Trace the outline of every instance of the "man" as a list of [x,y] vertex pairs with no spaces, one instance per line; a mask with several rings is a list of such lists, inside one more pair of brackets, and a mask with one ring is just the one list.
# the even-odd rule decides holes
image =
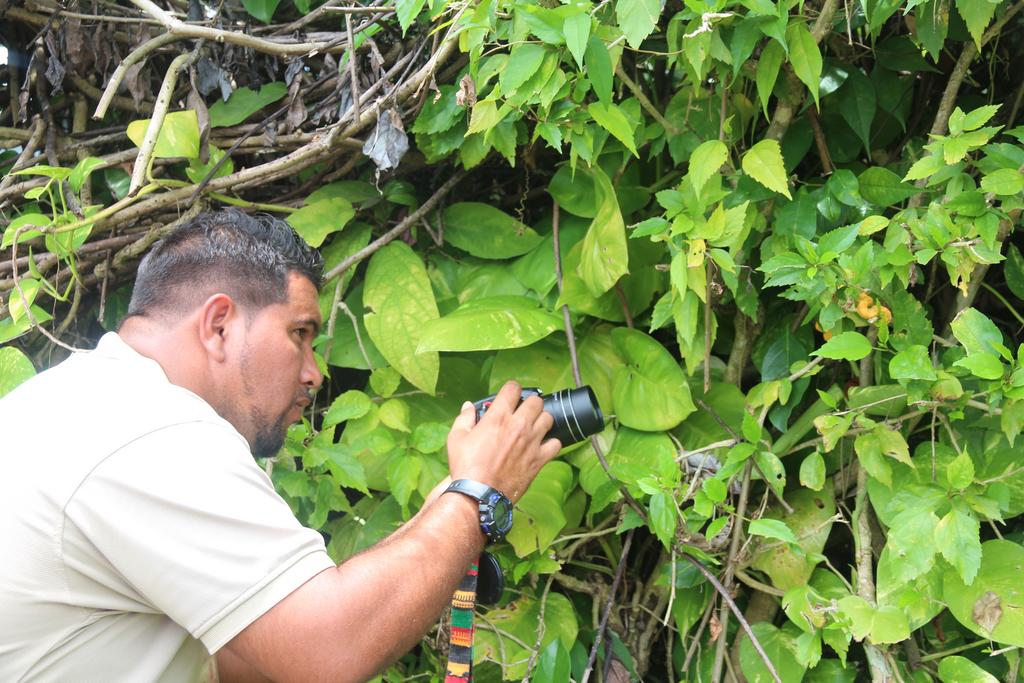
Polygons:
[[[30,380],[0,401],[0,604],[0,681],[193,681],[220,680],[361,681],[374,675],[415,643],[434,622],[486,540],[479,521],[486,505],[457,491],[435,494],[412,520],[375,547],[334,567],[317,532],[301,527],[251,456],[272,456],[322,381],[310,346],[322,323],[316,300],[322,262],[282,221],[230,211],[202,215],[158,243],[140,265],[128,314],[118,333],[105,334],[94,352],[80,354]],[[536,397],[519,403],[519,386],[509,382],[477,425],[472,405],[465,403],[448,439],[449,474],[471,490],[498,489],[517,501],[539,470],[561,447],[556,439],[541,441],[553,423]]]

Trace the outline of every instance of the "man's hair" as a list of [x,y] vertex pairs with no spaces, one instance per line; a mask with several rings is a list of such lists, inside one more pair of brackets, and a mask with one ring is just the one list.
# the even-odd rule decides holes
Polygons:
[[266,306],[288,300],[288,274],[294,273],[305,277],[319,290],[324,266],[321,256],[301,239],[286,222],[265,214],[249,215],[234,209],[203,213],[178,227],[156,244],[139,265],[127,316],[171,316],[190,312],[215,293],[227,294],[250,314]]

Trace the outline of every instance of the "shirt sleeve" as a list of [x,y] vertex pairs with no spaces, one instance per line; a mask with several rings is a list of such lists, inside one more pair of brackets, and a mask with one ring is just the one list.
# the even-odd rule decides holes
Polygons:
[[227,426],[209,422],[195,422],[162,428],[133,441],[102,461],[81,484],[64,509],[66,517],[147,604],[168,616],[202,642],[212,654],[304,582],[333,565],[320,534],[301,525],[253,459],[243,439]]

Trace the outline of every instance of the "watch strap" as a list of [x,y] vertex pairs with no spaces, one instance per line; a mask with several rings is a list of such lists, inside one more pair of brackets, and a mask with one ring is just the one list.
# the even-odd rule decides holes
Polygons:
[[482,502],[487,500],[489,492],[496,489],[477,481],[469,479],[459,479],[454,481],[447,487],[446,492],[458,492],[476,499]]

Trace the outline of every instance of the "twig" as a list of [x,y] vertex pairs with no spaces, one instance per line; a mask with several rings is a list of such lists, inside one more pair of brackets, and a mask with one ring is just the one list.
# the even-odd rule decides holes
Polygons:
[[676,126],[666,119],[659,109],[652,104],[650,100],[639,86],[627,75],[622,67],[621,60],[616,64],[615,73],[618,77],[634,95],[641,106],[650,116],[662,126],[668,136],[678,136],[682,132]]
[[354,265],[371,255],[405,232],[433,209],[438,202],[453,189],[455,185],[465,177],[465,171],[458,171],[440,186],[437,191],[418,208],[407,216],[394,227],[376,240],[354,254],[348,257],[324,275],[324,284],[342,274]]
[[[734,518],[734,524],[725,575],[725,585],[731,588],[735,569],[737,564],[743,525],[742,521],[745,517],[749,499],[749,494],[753,464],[752,460],[748,460],[744,469],[739,500]],[[726,653],[726,637],[729,615],[729,608],[735,608],[729,597],[729,602],[721,606],[719,614],[719,621],[721,625],[722,633],[721,639],[717,644],[711,680],[716,681],[721,680],[721,673]],[[722,589],[723,596],[726,596],[726,589]]]
[[[875,605],[875,586],[873,578],[871,527],[868,516],[870,508],[867,498],[867,471],[862,467],[858,469],[857,489],[852,529],[854,537],[857,569],[857,594],[871,604]],[[890,680],[890,673],[882,651],[866,639],[863,644],[867,658],[873,683],[885,683]]]
[[346,14],[345,19],[347,35],[350,48],[349,51],[349,70],[351,95],[353,102],[354,117],[358,120],[361,115],[358,76],[356,64],[356,55],[355,44],[353,34],[351,14]]
[[617,591],[625,568],[626,561],[634,535],[635,529],[631,529],[627,534],[609,593],[608,600],[603,611],[600,623],[596,633],[594,642],[590,651],[586,667],[581,677],[580,683],[588,683],[596,659],[598,648],[600,647]]
[[[696,558],[685,552],[680,554],[694,565],[714,587],[720,594],[727,607],[735,616],[769,671],[776,683],[783,683],[771,660],[752,630],[749,624],[723,584]],[[724,643],[726,639],[726,625],[723,621],[720,643]],[[712,680],[719,680],[718,677],[713,676]],[[718,676],[722,675],[719,668]]]
[[135,49],[121,61],[115,69],[102,93],[93,115],[94,119],[99,120],[104,117],[108,108],[129,68],[143,60],[151,53],[176,40],[175,36],[169,33],[165,33],[147,41]]
[[197,49],[190,52],[179,55],[172,61],[167,71],[157,96],[153,114],[151,118],[133,168],[128,195],[132,196],[142,187],[148,174],[148,170],[164,120],[171,102],[179,71],[194,62],[200,56]]
[[41,117],[37,115],[33,117],[33,126],[29,138],[22,151],[19,155],[14,165],[8,173],[0,182],[0,191],[8,188],[18,176],[13,175],[15,172],[23,169],[30,165],[36,150],[43,138],[45,130],[45,125]]

